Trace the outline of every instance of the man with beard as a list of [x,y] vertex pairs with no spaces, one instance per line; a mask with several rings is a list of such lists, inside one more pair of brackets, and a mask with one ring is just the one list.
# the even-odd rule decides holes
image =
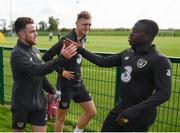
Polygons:
[[16,45],[13,50],[11,54],[11,64],[13,79],[13,85],[11,101],[12,121],[12,125],[13,131],[18,132],[23,131],[26,125],[26,123],[30,123],[32,126],[32,131],[38,132],[42,132],[46,131],[46,103],[43,89],[56,97],[59,97],[58,92],[54,90],[48,81],[45,75],[50,73],[54,71],[59,66],[63,64],[64,56],[65,58],[70,58],[76,54],[76,47],[67,47],[63,46],[61,50],[61,54],[60,54],[63,58],[57,58],[46,63],[42,64],[39,50],[32,45],[36,45],[37,39],[37,34],[36,27],[33,20],[28,17],[19,17],[15,22],[15,30],[19,38]]

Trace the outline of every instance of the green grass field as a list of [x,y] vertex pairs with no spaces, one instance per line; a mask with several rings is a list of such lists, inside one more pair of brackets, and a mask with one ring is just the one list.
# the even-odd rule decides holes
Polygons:
[[[128,36],[88,36],[87,42],[85,47],[89,50],[91,51],[98,52],[107,52],[116,53],[122,51],[122,50],[130,47],[127,40],[128,40]],[[180,37],[157,37],[154,41],[154,42],[159,50],[163,53],[168,56],[171,56],[180,57],[180,43]],[[57,37],[54,37],[52,41],[50,42],[48,41],[48,37],[46,36],[40,36],[36,47],[41,48],[45,48],[47,49],[57,42]],[[13,47],[16,43],[17,37],[6,37],[5,41],[4,42],[0,42],[0,46],[8,46]]]
[[[102,122],[107,114],[114,105],[115,85],[115,68],[110,69],[108,68],[103,68],[97,67],[94,65],[88,63],[90,62],[85,61],[85,65],[83,67],[83,78],[87,87],[91,92],[96,105],[98,113],[94,120],[90,122],[87,128],[87,131],[91,130],[92,127],[98,131],[99,131],[101,126]],[[160,125],[164,126],[161,131],[180,131],[180,127],[176,127],[174,126],[170,127],[163,123],[164,121],[167,121],[173,125],[180,125],[180,116],[179,106],[180,106],[179,102],[174,102],[179,100],[180,95],[176,95],[180,92],[179,88],[180,84],[180,78],[179,76],[172,80],[176,80],[176,83],[173,82],[173,91],[172,96],[170,101],[164,105],[165,109],[164,108],[159,111],[160,115],[159,114],[158,118],[163,121],[163,122],[155,123],[155,127],[159,128]],[[86,48],[91,51],[96,52],[103,52],[116,53],[121,51],[124,49],[129,48],[128,41],[127,42],[128,36],[89,36],[86,44]],[[180,41],[180,37],[157,37],[154,41],[160,51],[166,55],[171,56],[180,57],[180,49],[179,45]],[[7,105],[10,101],[12,81],[11,71],[9,61],[10,51],[4,51],[4,70],[5,78],[4,76],[5,86],[5,99]],[[8,108],[4,108],[1,105],[1,110],[0,114],[3,115],[3,119],[0,119],[0,123],[6,120],[6,124],[0,125],[0,131],[10,131],[11,117],[8,113],[2,113],[5,112],[9,112]],[[72,110],[73,111],[69,114],[67,123],[71,124],[71,125],[75,126],[76,122],[79,117],[79,114],[83,111],[77,106],[76,107],[73,102],[71,106]],[[40,36],[36,47],[41,48],[47,49],[57,42],[57,38],[55,36],[50,43],[47,36]],[[17,37],[7,37],[4,42],[0,42],[0,46],[8,46],[13,47],[16,43]],[[56,78],[55,74],[51,74],[48,76],[51,83],[55,86]],[[175,72],[179,75],[179,69],[177,69],[179,65],[173,68]],[[52,122],[49,123],[50,127],[47,131],[53,131],[52,126]],[[71,126],[65,131],[73,131]],[[27,131],[31,131],[29,127],[27,127]],[[176,68],[178,71],[177,73]]]

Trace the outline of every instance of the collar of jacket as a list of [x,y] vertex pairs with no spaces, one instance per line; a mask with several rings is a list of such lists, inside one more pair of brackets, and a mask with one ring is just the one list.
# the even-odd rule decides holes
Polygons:
[[[75,27],[74,29],[73,27],[72,32],[75,36],[76,40],[75,40],[76,42],[78,37],[75,31]],[[87,36],[85,35],[84,34],[82,38],[80,38],[80,42]]]
[[145,44],[147,45],[143,45],[138,47],[131,47],[135,53],[143,54],[147,54],[155,49],[155,45],[153,44]]
[[17,44],[18,45],[23,48],[25,49],[29,49],[27,50],[32,49],[32,45],[27,45],[23,43],[23,42],[18,39]]

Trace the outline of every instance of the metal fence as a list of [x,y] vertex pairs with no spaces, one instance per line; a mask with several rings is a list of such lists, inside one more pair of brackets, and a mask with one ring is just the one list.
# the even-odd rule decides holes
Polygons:
[[[97,110],[97,114],[95,118],[90,122],[86,128],[86,131],[99,131],[105,118],[111,109],[112,109],[119,98],[119,94],[120,86],[119,82],[118,82],[120,73],[120,69],[115,67],[113,68],[102,68],[95,65],[84,59],[83,65],[82,67],[82,71],[84,82],[87,88],[91,94],[96,106]],[[171,99],[167,102],[161,105],[158,109],[158,115],[155,122],[149,131],[162,131],[160,132],[169,131],[180,131],[180,67],[180,58],[170,58],[172,65],[173,73],[172,71],[173,77],[173,83]],[[12,78],[9,58],[12,48],[6,47],[0,47],[0,104],[10,104],[10,100],[12,87]],[[68,116],[66,120],[66,124],[69,124],[75,126],[78,119],[82,111],[81,107],[73,102],[71,102],[70,109]],[[48,78],[52,85],[55,86],[57,74],[54,72],[50,74],[49,73]],[[44,52],[46,50],[41,49],[41,52]],[[105,55],[110,55],[108,54],[102,54]]]

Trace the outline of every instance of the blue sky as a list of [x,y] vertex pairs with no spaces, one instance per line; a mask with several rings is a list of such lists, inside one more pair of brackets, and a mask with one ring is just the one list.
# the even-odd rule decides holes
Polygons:
[[80,11],[85,10],[89,11],[92,15],[92,28],[118,28],[122,27],[127,28],[131,28],[134,24],[134,23],[140,19],[151,19],[155,20],[158,24],[160,28],[176,28],[180,29],[180,11],[179,7],[180,3],[180,0],[4,0],[0,0],[0,8],[1,12],[0,15],[0,19],[5,19],[9,21],[10,19],[10,1],[11,1],[12,16],[12,20],[16,20],[17,17],[23,16],[27,16],[32,17],[35,21],[37,23],[42,20],[47,22],[49,16],[53,16],[55,18],[59,18],[60,22],[60,27],[73,28],[75,25],[76,16]]

